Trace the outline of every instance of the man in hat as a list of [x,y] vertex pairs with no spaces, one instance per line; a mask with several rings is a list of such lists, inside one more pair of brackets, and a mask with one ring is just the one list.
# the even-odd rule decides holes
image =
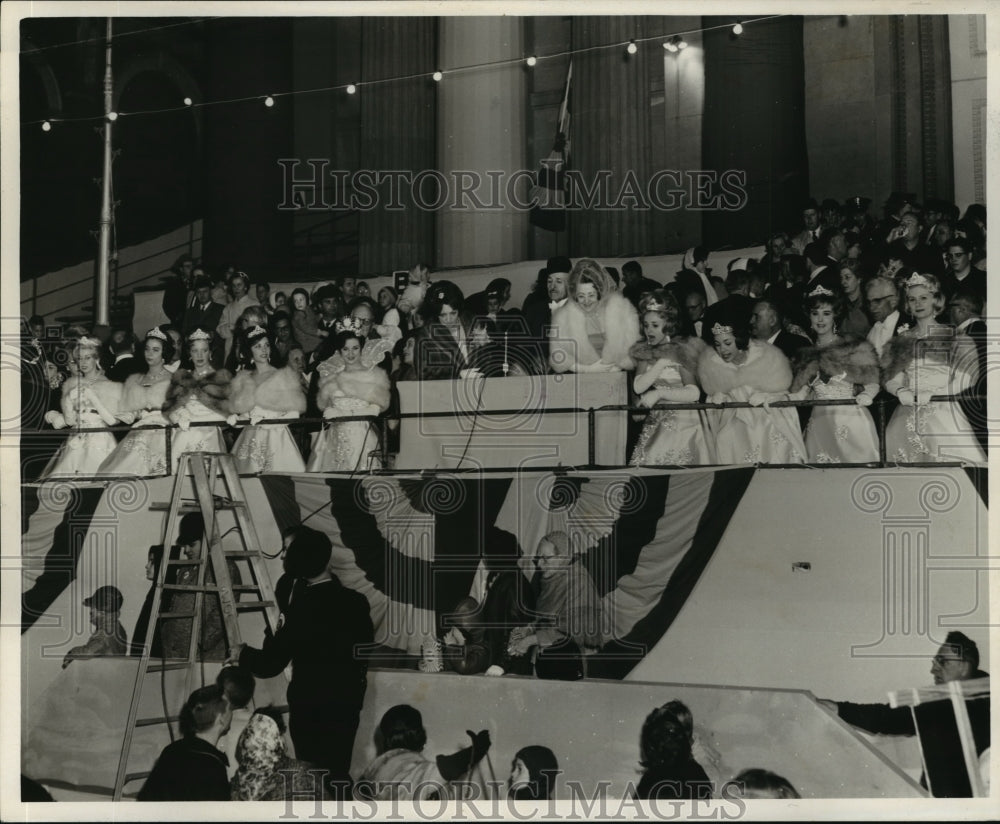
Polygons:
[[275,677],[291,662],[293,675],[288,688],[289,729],[297,757],[327,771],[327,785],[341,798],[350,786],[351,755],[367,684],[367,663],[364,657],[365,649],[373,644],[374,632],[367,599],[357,591],[343,587],[329,569],[332,551],[331,539],[316,530],[301,526],[289,536],[283,564],[286,575],[295,580],[294,586],[283,588],[290,592],[290,601],[284,611],[284,623],[272,634],[267,634],[260,649],[241,644],[233,650],[229,662],[245,668],[258,677]]
[[803,229],[792,240],[792,246],[798,254],[803,254],[807,245],[819,239],[820,231],[820,211],[819,206],[814,198],[809,198],[803,206],[802,215]]
[[229,280],[229,287],[233,300],[223,308],[216,330],[224,342],[224,360],[227,359],[232,348],[238,320],[246,308],[259,305],[256,297],[249,294],[250,281],[246,273],[238,271],[233,273]]
[[566,303],[568,296],[568,282],[572,264],[569,258],[562,256],[556,256],[548,259],[546,269],[546,291],[548,299],[525,304],[525,314],[529,331],[533,344],[533,349],[540,360],[534,364],[533,371],[542,375],[547,371],[548,355],[548,329],[551,325],[552,312]]
[[123,602],[123,596],[115,586],[101,586],[91,596],[83,600],[84,606],[90,607],[90,622],[95,629],[86,644],[71,648],[64,657],[62,667],[66,668],[73,660],[107,656],[126,656],[128,651],[127,636],[120,622],[120,612]]
[[844,221],[844,217],[839,203],[835,200],[831,198],[825,198],[822,204],[821,211],[821,230],[826,231],[833,229],[838,229],[842,227]]

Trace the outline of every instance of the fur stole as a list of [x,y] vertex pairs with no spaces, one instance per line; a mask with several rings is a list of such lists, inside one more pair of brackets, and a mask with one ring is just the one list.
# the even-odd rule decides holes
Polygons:
[[873,346],[866,341],[842,341],[823,347],[805,347],[795,357],[795,376],[790,390],[794,392],[810,383],[818,374],[827,378],[831,376],[846,373],[846,379],[852,384],[878,384],[880,376],[878,358]]
[[353,371],[343,370],[328,377],[321,377],[317,397],[317,405],[321,410],[333,405],[335,398],[341,395],[378,406],[382,412],[388,408],[390,397],[390,386],[388,377],[383,369],[376,367]]
[[612,292],[603,298],[596,310],[599,314],[601,328],[605,337],[603,351],[599,355],[591,344],[588,336],[585,313],[572,298],[553,312],[550,340],[550,364],[555,372],[564,372],[577,363],[589,365],[601,360],[607,363],[612,363],[624,370],[634,369],[634,363],[629,353],[631,348],[640,337],[638,315],[634,306],[618,292]]
[[[89,387],[95,396],[100,399],[110,413],[115,413],[120,409],[123,390],[122,384],[110,380],[102,375],[89,382]],[[61,401],[64,409],[74,403],[72,396],[80,382],[80,378],[76,376],[71,376],[63,383]]]
[[703,391],[709,395],[720,393],[728,394],[739,387],[748,386],[754,391],[773,393],[787,391],[793,378],[788,360],[776,346],[752,339],[749,344],[747,361],[738,366],[724,362],[713,348],[708,348],[699,359],[698,378]]
[[234,377],[230,386],[229,404],[232,412],[239,414],[247,413],[255,406],[275,412],[304,412],[306,408],[306,399],[298,375],[290,369],[286,367],[274,370],[257,383],[257,370],[243,370]]
[[143,373],[129,375],[124,384],[119,411],[124,412],[138,412],[144,409],[161,409],[165,402],[170,380],[161,380],[151,386],[143,386],[142,382],[147,376]]
[[227,370],[219,370],[212,372],[201,378],[196,378],[191,370],[178,369],[171,381],[163,411],[169,419],[183,407],[192,396],[208,408],[224,416],[230,413],[227,397],[232,376]]
[[632,346],[629,354],[638,367],[641,362],[654,363],[662,357],[679,364],[693,376],[697,375],[699,359],[708,347],[704,341],[696,337],[690,337],[676,336],[669,341],[653,346],[644,341],[640,341]]
[[937,326],[935,330],[935,334],[922,339],[917,337],[912,330],[906,330],[889,339],[883,349],[881,360],[882,372],[885,380],[889,380],[910,367],[919,345],[920,359],[945,363],[949,362],[955,343],[953,330],[949,328],[947,334],[941,334],[945,327]]

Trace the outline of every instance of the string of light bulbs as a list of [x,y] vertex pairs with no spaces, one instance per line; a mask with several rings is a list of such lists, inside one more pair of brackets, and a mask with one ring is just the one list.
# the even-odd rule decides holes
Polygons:
[[255,101],[260,101],[269,108],[274,106],[277,99],[299,95],[341,91],[353,96],[362,88],[429,77],[436,82],[441,82],[446,77],[485,69],[508,67],[522,64],[534,68],[541,60],[553,60],[598,51],[624,48],[627,55],[636,55],[640,44],[660,41],[666,51],[676,53],[687,47],[685,37],[729,28],[736,37],[743,33],[745,26],[781,18],[786,15],[769,15],[730,23],[638,38],[612,43],[569,49],[549,54],[503,59],[452,68],[443,71],[439,69],[432,73],[424,72],[304,89],[255,94],[213,101],[195,101],[186,96],[180,105],[154,109],[110,112],[104,115],[58,118],[54,117],[22,122],[22,126],[40,125],[44,131],[50,131],[53,123],[61,123],[115,121],[123,117],[171,113],[188,109],[203,108]]

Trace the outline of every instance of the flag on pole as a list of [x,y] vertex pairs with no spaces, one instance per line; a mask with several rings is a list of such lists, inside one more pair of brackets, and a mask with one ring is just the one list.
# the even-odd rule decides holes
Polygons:
[[570,60],[567,73],[553,148],[547,157],[541,160],[535,183],[528,196],[537,204],[532,208],[530,220],[533,225],[549,231],[564,231],[566,227],[567,184],[564,171],[568,163],[570,116],[568,105],[572,73],[572,60]]

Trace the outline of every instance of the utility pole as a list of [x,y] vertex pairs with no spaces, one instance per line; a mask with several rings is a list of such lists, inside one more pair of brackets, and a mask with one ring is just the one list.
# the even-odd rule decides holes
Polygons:
[[113,207],[111,197],[112,161],[113,93],[112,60],[112,17],[106,19],[106,62],[104,78],[104,121],[102,192],[97,279],[94,305],[96,325],[109,325],[110,241]]

